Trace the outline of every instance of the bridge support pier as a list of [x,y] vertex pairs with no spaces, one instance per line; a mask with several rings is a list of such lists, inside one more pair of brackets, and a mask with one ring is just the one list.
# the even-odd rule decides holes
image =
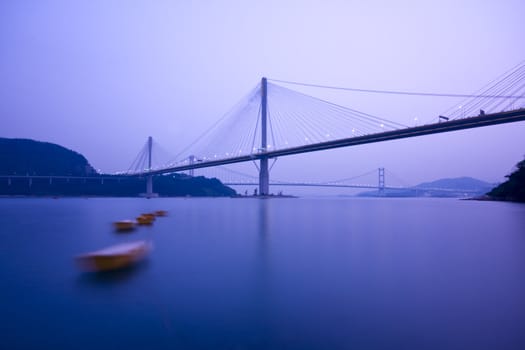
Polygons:
[[[189,164],[192,165],[195,163],[195,159],[196,159],[194,155],[190,155],[189,158]],[[194,177],[194,169],[190,169],[189,172],[189,176]]]
[[259,180],[259,194],[263,196],[268,195],[269,195],[269,173],[268,162],[268,158],[262,158],[260,159]]
[[[264,76],[261,81],[261,150],[264,154],[267,150],[268,145],[267,144],[267,80]],[[259,177],[259,196],[265,196],[269,195],[269,175],[268,158],[263,156],[260,160]]]
[[146,178],[146,193],[141,193],[140,196],[146,198],[154,198],[159,196],[158,193],[154,193],[153,190],[153,175],[147,175]]
[[148,175],[146,179],[146,195],[147,197],[151,197],[153,194],[153,177],[152,175]]

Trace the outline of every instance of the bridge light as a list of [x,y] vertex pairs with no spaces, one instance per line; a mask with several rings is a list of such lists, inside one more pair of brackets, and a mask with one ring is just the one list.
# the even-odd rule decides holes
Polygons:
[[330,137],[330,134],[328,133],[324,136],[329,137]]
[[381,128],[384,128],[384,124],[382,122],[380,125]]
[[356,131],[354,127],[352,130],[352,133],[356,133],[354,132]]
[[462,110],[462,117],[465,117],[465,109],[461,109],[464,107],[461,105],[458,107],[458,111],[461,113]]

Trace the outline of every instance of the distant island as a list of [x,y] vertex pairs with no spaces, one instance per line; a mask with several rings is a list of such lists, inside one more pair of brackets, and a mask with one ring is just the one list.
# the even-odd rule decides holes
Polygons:
[[[0,195],[13,196],[17,195],[28,196],[137,196],[141,193],[145,192],[146,182],[145,178],[119,176],[107,174],[100,174],[94,169],[83,155],[56,144],[26,139],[16,139],[0,138]],[[224,185],[217,179],[209,179],[201,176],[193,177],[182,174],[173,174],[169,175],[158,175],[153,178],[154,191],[161,196],[236,196],[236,191]]]
[[509,175],[506,176],[507,180],[503,183],[492,189],[487,195],[489,199],[506,201],[525,202],[525,159],[516,164],[516,170]]
[[430,197],[453,198],[461,198],[479,196],[483,195],[492,189],[496,185],[470,177],[460,177],[458,178],[452,178],[440,179],[435,181],[422,183],[409,188],[399,189],[391,189],[387,188],[382,191],[370,191],[357,194],[361,197]]

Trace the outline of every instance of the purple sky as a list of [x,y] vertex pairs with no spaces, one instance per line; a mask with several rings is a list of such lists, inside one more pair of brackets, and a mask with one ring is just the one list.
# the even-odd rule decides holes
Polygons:
[[[84,154],[96,168],[109,172],[127,169],[150,134],[166,149],[176,154],[218,119],[264,76],[279,79],[362,88],[458,93],[471,93],[525,59],[523,15],[525,4],[522,0],[476,1],[221,1],[212,2],[178,1],[5,1],[0,2],[0,137],[29,138],[57,143]],[[355,175],[383,166],[411,184],[443,177],[471,176],[490,181],[500,181],[525,154],[525,122],[330,151],[279,159],[271,175],[279,179],[328,180]],[[328,91],[302,89],[308,93],[397,122],[410,125],[414,119],[429,120],[459,101],[445,98],[406,97],[352,93],[337,94]]]

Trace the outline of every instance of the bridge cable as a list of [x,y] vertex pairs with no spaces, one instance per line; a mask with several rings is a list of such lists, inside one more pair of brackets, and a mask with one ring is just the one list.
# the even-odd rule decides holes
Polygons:
[[311,87],[323,88],[327,89],[348,91],[370,93],[386,94],[405,95],[424,96],[441,97],[470,97],[501,98],[505,99],[512,98],[524,98],[524,96],[518,95],[519,96],[511,95],[481,95],[465,94],[443,93],[419,92],[409,91],[387,90],[365,89],[334,86],[325,85],[299,82],[282,80],[280,79],[268,79],[269,81],[278,82],[286,84],[298,85],[302,86]]
[[[497,106],[493,106],[495,100],[490,98],[494,96],[503,97],[509,95],[504,95],[508,90],[509,85],[512,86],[523,79],[523,75],[525,66],[525,61],[523,61],[518,64],[483,86],[474,93],[474,98],[467,99],[463,100],[441,113],[443,115],[453,119],[458,119],[471,114],[480,110],[495,109],[499,104]],[[523,94],[518,96],[514,94],[520,89],[518,88],[509,96],[514,96],[509,106],[520,98],[523,98]],[[505,101],[505,99],[501,99],[501,103]]]
[[231,116],[232,112],[236,110],[241,104],[251,96],[255,94],[256,91],[260,89],[260,85],[258,85],[254,88],[247,94],[237,103],[232,107],[225,113],[214,123],[206,130],[201,134],[191,143],[182,150],[176,155],[176,158],[180,157],[183,153],[187,151],[196,144],[204,139],[204,137],[210,133],[214,129],[224,120]]

